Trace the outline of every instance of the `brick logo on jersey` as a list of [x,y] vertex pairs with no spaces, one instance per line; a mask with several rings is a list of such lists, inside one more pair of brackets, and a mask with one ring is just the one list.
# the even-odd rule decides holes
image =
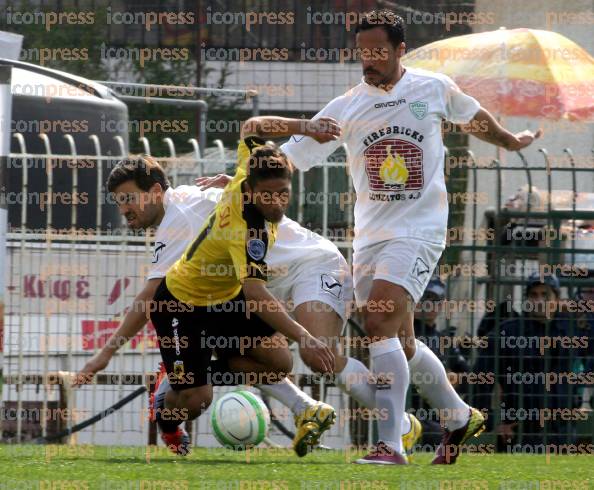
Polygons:
[[416,118],[420,120],[424,119],[427,114],[428,110],[428,103],[424,101],[416,101],[409,104],[409,109],[410,107],[411,112]]
[[384,139],[369,146],[364,153],[366,170],[369,181],[369,191],[407,191],[423,189],[422,150],[413,143],[399,139]]

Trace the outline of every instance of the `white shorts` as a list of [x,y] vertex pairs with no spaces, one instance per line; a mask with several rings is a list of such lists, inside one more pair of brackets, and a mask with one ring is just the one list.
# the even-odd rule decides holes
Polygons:
[[398,238],[366,247],[353,254],[353,272],[356,302],[358,307],[366,305],[371,290],[373,280],[380,279],[402,286],[409,294],[415,303],[420,300],[445,247],[444,245],[416,239],[404,238]]
[[292,266],[283,276],[269,279],[267,285],[271,293],[288,307],[289,313],[302,303],[317,301],[330,306],[340,317],[345,324],[350,313],[353,294],[353,284],[349,266],[341,253],[318,260],[313,260]]

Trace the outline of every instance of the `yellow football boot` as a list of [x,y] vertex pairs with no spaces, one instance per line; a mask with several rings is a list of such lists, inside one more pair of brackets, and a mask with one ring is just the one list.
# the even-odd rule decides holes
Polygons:
[[318,444],[322,434],[332,426],[336,418],[336,413],[333,407],[323,402],[316,402],[315,404],[305,409],[302,413],[295,416],[295,420],[296,432],[293,441],[293,448],[296,454],[300,457],[306,456],[308,450],[308,446],[314,447]]
[[453,431],[445,430],[443,434],[441,443],[438,447],[434,458],[431,464],[455,464],[458,457],[461,451],[461,447],[471,436],[478,437],[485,429],[485,419],[481,412],[474,408],[470,408],[468,422],[462,427]]
[[412,461],[412,455],[415,444],[420,440],[423,431],[422,426],[420,422],[414,415],[409,413],[405,413],[405,416],[408,416],[410,423],[410,429],[407,433],[402,435],[402,443],[408,459],[410,461]]

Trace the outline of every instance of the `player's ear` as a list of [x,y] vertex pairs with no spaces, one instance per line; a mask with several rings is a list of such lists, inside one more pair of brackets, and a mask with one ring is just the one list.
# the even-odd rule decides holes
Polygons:
[[150,187],[149,192],[157,194],[161,194],[165,191],[164,190],[160,183],[156,182]]
[[247,178],[244,182],[244,188],[248,193],[253,194],[254,190],[250,184]]

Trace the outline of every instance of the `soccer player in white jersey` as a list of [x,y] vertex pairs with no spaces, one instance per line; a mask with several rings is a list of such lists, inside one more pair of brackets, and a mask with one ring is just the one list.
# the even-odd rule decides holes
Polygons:
[[[267,263],[270,269],[268,284],[270,290],[314,336],[327,340],[333,345],[336,358],[336,383],[341,389],[368,408],[373,408],[373,404],[358,392],[359,382],[351,376],[367,370],[360,361],[339,355],[337,343],[351,307],[352,297],[352,280],[348,264],[336,246],[328,240],[285,217],[280,223],[276,242],[267,256]],[[156,228],[153,255],[145,286],[136,298],[122,323],[103,348],[86,364],[77,377],[83,382],[89,382],[93,375],[106,367],[117,350],[144,327],[147,318],[141,305],[174,262],[180,257],[192,239],[197,234],[222,195],[222,187],[231,180],[230,176],[221,175],[211,178],[198,179],[204,190],[194,186],[167,187],[162,196],[149,190],[157,183],[168,185],[157,163],[144,156],[146,168],[130,175],[143,182],[129,182],[126,188],[139,194],[138,202],[120,205],[130,227],[136,229]],[[262,383],[257,387],[283,404],[295,415],[296,428],[304,427],[304,419],[309,418],[324,405],[314,400],[285,378],[280,383],[268,385]],[[421,433],[420,424],[413,415],[404,418],[409,427],[403,431],[403,442],[408,452],[412,450]],[[308,427],[296,432],[295,443],[296,451],[300,446],[297,442],[307,435]],[[313,429],[314,437],[306,445],[315,446],[323,431]],[[168,388],[167,381],[161,381],[159,391],[162,397]],[[213,382],[219,385],[221,372],[212,372]],[[159,421],[158,401],[154,410]]]
[[463,93],[451,79],[441,74],[405,67],[399,62],[405,51],[404,20],[392,12],[383,10],[370,12],[361,17],[356,36],[364,77],[360,84],[328,103],[306,127],[310,133],[316,130],[333,131],[335,140],[321,144],[309,136],[294,136],[281,148],[299,170],[306,170],[322,162],[344,142],[349,150],[349,167],[356,193],[353,271],[356,302],[364,308],[366,333],[371,337],[370,353],[376,384],[357,387],[377,407],[390,416],[378,422],[379,440],[373,452],[355,462],[370,464],[407,464],[401,441],[405,398],[410,374],[419,381],[430,378],[431,389],[424,390],[432,407],[446,410],[452,415],[433,464],[454,463],[461,444],[482,429],[484,420],[481,414],[464,403],[448,383],[443,366],[428,348],[414,339],[413,318],[414,305],[420,298],[445,247],[448,210],[443,161],[442,120],[459,124],[472,123],[464,130],[479,138],[512,151],[524,148],[541,134],[528,131],[513,134],[504,129],[475,99]]
[[[112,170],[108,184],[116,194],[135,196],[132,200],[117,203],[121,213],[125,216],[128,226],[135,230],[157,228],[152,262],[144,287],[134,300],[123,321],[104,346],[83,368],[76,376],[76,384],[88,383],[96,373],[106,367],[117,350],[142,329],[147,321],[146,302],[151,300],[157,287],[169,269],[182,255],[187,247],[196,237],[222,195],[222,190],[201,191],[195,186],[180,186],[174,189],[170,187],[163,169],[148,156],[121,162]],[[294,271],[294,264],[302,264],[298,247],[303,247],[302,258],[316,257],[326,264],[324,283],[316,287],[311,280],[295,288],[294,296],[300,300],[313,301],[329,306],[340,322],[346,321],[347,303],[352,296],[352,282],[348,266],[337,249],[335,254],[331,254],[332,243],[321,243],[319,235],[311,234],[286,217],[280,224],[279,245],[269,262],[278,271]],[[294,441],[295,453],[304,457],[309,446],[315,446],[324,431],[330,428],[336,416],[334,409],[330,405],[314,400],[295,386],[290,380],[284,378],[276,384],[260,384],[256,386],[283,403],[295,414],[296,431]],[[156,393],[151,407],[165,443],[177,454],[188,454],[189,440],[179,421],[170,422],[160,417],[163,401],[170,384],[160,376]],[[224,384],[226,379],[222,362],[213,361],[210,384]],[[275,282],[285,289],[290,285],[280,279]],[[111,176],[117,174],[118,184],[111,183]],[[247,377],[234,376],[239,380],[251,381]]]

